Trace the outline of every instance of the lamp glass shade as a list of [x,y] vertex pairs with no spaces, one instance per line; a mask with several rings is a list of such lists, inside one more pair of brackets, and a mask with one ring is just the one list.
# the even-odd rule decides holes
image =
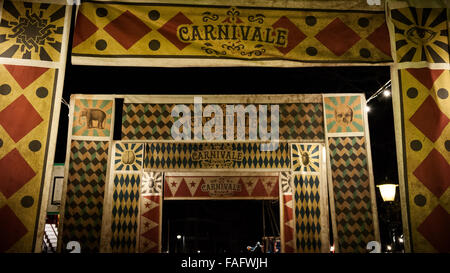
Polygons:
[[393,184],[384,184],[382,185],[377,185],[378,188],[379,186],[380,191],[383,201],[393,201],[395,200],[396,188],[399,185]]

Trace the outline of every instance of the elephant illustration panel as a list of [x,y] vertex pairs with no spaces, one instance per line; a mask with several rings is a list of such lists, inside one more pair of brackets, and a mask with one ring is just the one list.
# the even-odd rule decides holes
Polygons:
[[112,116],[113,108],[113,100],[105,100],[83,99],[76,99],[75,102],[73,122],[72,135],[77,136],[104,137],[109,137],[111,133]]
[[359,95],[354,95],[352,96],[328,96],[324,97],[325,119],[326,119],[325,126],[328,133],[337,133],[364,132],[364,120],[363,116],[361,96]]

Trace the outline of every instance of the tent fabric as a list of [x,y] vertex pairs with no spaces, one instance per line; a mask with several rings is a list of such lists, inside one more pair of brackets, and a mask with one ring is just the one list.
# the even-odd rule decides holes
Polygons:
[[447,231],[450,227],[448,178],[450,157],[449,153],[450,147],[448,139],[449,134],[450,106],[448,99],[448,91],[450,83],[449,72],[449,56],[448,17],[450,1],[387,1],[388,24],[391,38],[391,46],[395,62],[392,72],[394,113],[396,125],[397,145],[397,156],[399,160],[399,175],[403,225],[406,242],[406,250],[413,252],[450,252],[450,238]]
[[68,37],[70,27],[71,7],[63,5],[38,3],[5,0],[0,3],[1,22],[0,27],[0,229],[0,252],[41,252],[42,240],[52,171],[56,137],[56,132],[63,86]]
[[170,67],[195,66],[300,66],[313,63],[342,64],[357,64],[388,63],[392,61],[390,54],[389,37],[385,22],[385,15],[383,11],[351,11],[242,7],[225,6],[141,3],[137,4],[118,2],[112,3],[84,2],[78,9],[75,31],[73,38],[72,59],[73,63],[82,65],[141,66],[166,66]]

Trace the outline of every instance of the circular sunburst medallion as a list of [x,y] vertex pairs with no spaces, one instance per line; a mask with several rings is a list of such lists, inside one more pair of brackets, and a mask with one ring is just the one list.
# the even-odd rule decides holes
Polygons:
[[422,61],[430,63],[449,63],[449,58],[448,49],[449,45],[448,41],[447,8],[434,8],[428,9],[408,7],[409,8],[392,9],[392,20],[395,30],[395,45],[397,60],[399,62],[418,62]]
[[293,172],[319,172],[320,168],[319,145],[315,144],[293,144],[292,149],[292,154]]
[[143,144],[135,143],[116,143],[115,160],[115,171],[136,171],[140,170],[142,165],[143,159]]
[[326,126],[328,133],[336,133],[359,132],[363,132],[364,130],[363,115],[362,111],[361,98],[360,96],[341,96],[337,97],[324,97],[325,106]]

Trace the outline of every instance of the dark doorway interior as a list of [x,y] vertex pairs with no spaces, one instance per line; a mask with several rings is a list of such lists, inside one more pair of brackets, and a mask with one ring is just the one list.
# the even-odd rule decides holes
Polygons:
[[[279,205],[278,200],[211,200],[177,201],[164,201],[163,206],[162,247],[162,252],[177,253],[219,253],[248,253],[247,246],[254,247],[258,242],[262,242],[263,236],[279,236],[280,221],[279,214]],[[264,218],[263,215],[263,205],[264,207]]]

